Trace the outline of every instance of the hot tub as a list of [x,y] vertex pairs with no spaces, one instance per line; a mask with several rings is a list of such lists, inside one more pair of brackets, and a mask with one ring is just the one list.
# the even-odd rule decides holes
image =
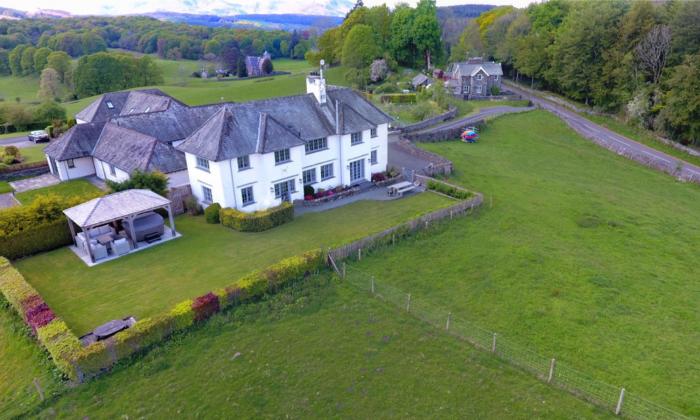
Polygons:
[[163,235],[164,231],[164,218],[158,214],[153,212],[149,212],[138,216],[135,218],[133,223],[135,238],[131,237],[131,228],[128,220],[124,220],[123,223],[124,229],[127,235],[135,242],[141,242],[145,241],[147,236],[150,238]]

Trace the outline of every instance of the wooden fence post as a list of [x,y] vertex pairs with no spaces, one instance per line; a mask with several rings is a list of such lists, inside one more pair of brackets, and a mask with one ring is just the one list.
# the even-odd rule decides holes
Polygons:
[[620,415],[622,411],[623,401],[624,403],[625,388],[622,388],[619,397],[618,402],[616,406],[615,413],[615,415]]
[[547,380],[548,384],[549,382],[550,384],[553,379],[555,368],[555,366],[556,362],[554,358],[552,358],[550,364],[549,372]]
[[358,248],[358,261],[362,260],[361,259],[361,248]]
[[346,264],[347,263],[343,262],[342,274],[342,278],[345,279],[346,277]]
[[493,333],[492,346],[491,352],[492,351],[494,354],[496,351],[496,346],[497,334],[495,333]]
[[374,294],[375,292],[375,280],[373,275],[371,278],[371,293]]
[[449,312],[447,317],[446,326],[447,327],[445,327],[448,332],[449,330],[451,318],[451,312]]
[[409,312],[410,312],[411,295],[409,292],[407,295],[406,311]]

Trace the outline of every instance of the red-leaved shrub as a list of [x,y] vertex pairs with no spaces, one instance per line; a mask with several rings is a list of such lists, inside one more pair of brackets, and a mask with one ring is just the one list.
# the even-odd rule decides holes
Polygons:
[[46,307],[42,311],[33,313],[28,319],[27,322],[31,327],[34,332],[38,329],[48,324],[55,319],[55,315],[51,309],[45,304],[42,306]]
[[204,320],[208,318],[215,313],[219,311],[219,301],[217,296],[214,293],[210,292],[205,295],[198,297],[194,300],[192,304],[192,308],[195,313],[195,320],[200,321]]

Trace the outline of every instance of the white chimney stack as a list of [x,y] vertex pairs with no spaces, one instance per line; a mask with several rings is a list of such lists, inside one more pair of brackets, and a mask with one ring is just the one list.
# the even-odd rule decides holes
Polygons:
[[312,74],[308,76],[306,81],[307,89],[307,94],[312,93],[316,98],[319,104],[326,104],[326,84],[323,73],[323,69],[325,64],[325,60],[320,60],[320,70],[319,75],[314,75]]

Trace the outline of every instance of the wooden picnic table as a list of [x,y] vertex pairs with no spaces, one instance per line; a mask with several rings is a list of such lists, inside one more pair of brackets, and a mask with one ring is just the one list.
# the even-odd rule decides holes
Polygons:
[[392,196],[396,194],[402,196],[404,192],[410,191],[414,189],[415,185],[412,183],[407,181],[403,181],[389,186],[387,187],[389,196]]

